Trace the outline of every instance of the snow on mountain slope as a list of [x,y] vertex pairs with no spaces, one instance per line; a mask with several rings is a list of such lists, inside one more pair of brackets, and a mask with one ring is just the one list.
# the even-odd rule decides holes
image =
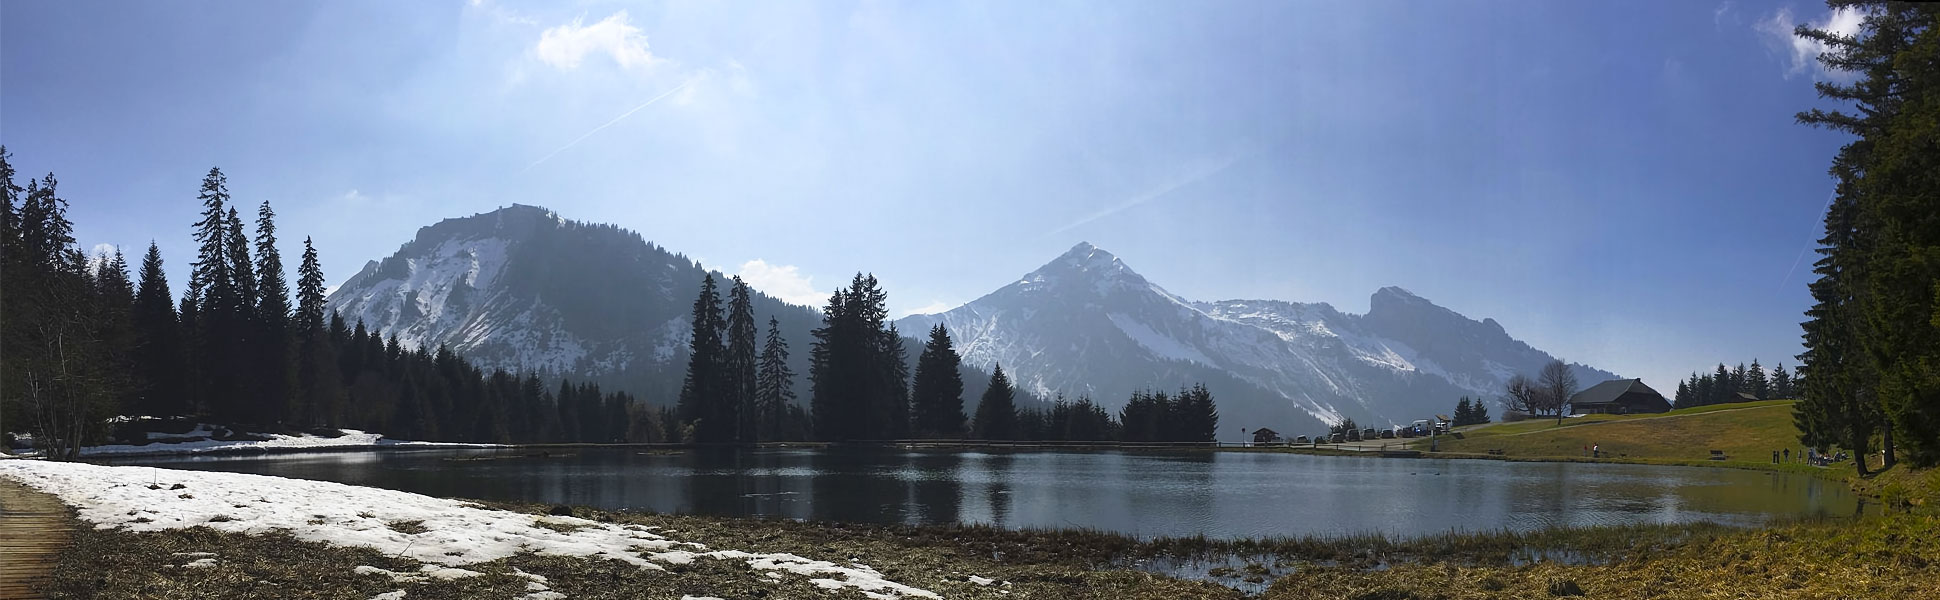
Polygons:
[[523,298],[495,285],[507,267],[508,255],[534,228],[558,223],[551,214],[517,206],[497,214],[486,228],[453,227],[453,219],[421,231],[417,239],[391,258],[372,262],[333,293],[326,304],[351,323],[361,322],[368,328],[398,337],[401,345],[411,349],[447,345],[471,355],[485,366],[557,372],[572,370],[587,354],[587,341],[560,328],[558,312],[535,299]]
[[[644,241],[638,234],[617,227],[568,221],[543,208],[515,205],[495,211],[445,221],[423,228],[391,257],[371,262],[330,295],[326,305],[349,322],[392,336],[407,348],[448,346],[483,368],[543,372],[613,386],[653,399],[670,399],[677,392],[689,338],[688,310],[706,272],[698,263]],[[759,321],[776,316],[790,340],[805,340],[817,321],[815,312],[756,293],[754,300]],[[795,358],[797,372],[806,372],[805,348]],[[716,273],[724,294],[729,283]]]
[[[1459,395],[1494,398],[1510,374],[1535,372],[1550,356],[1508,336],[1494,320],[1473,321],[1396,287],[1375,292],[1368,315],[1345,314],[1328,305],[1256,300],[1189,302],[1144,279],[1108,252],[1084,243],[1015,282],[959,308],[937,314],[908,316],[898,324],[903,331],[923,331],[938,322],[950,328],[967,363],[981,368],[1000,363],[1024,387],[1042,395],[1087,395],[1111,408],[1119,407],[1134,389],[1167,389],[1205,381],[1221,400],[1222,438],[1236,438],[1239,429],[1266,426],[1295,433],[1350,417],[1365,424],[1403,423],[1450,410]],[[1579,378],[1588,384],[1615,376],[1578,365]]]

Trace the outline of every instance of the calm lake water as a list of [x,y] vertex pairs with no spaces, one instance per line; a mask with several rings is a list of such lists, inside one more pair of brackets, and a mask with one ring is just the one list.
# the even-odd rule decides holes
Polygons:
[[598,449],[563,457],[460,460],[495,455],[482,450],[292,454],[270,456],[130,459],[119,464],[266,474],[396,489],[435,496],[585,505],[611,509],[887,523],[984,523],[1007,527],[1090,528],[1148,537],[1202,534],[1222,538],[1375,532],[1406,536],[1461,530],[1530,530],[1548,527],[1707,521],[1751,526],[1773,517],[1854,515],[1864,508],[1842,485],[1800,475],[1729,469],[1629,465],[1429,459],[1384,459],[1228,452],[970,452],[845,449],[688,452],[654,455],[627,449]]

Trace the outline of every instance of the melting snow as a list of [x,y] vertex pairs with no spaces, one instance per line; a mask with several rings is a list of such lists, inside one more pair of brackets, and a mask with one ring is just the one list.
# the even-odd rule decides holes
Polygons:
[[232,441],[205,439],[170,443],[164,440],[205,437],[213,434],[213,427],[200,423],[195,430],[181,434],[166,434],[150,432],[146,437],[157,442],[140,445],[119,444],[85,447],[81,450],[84,456],[163,454],[190,454],[258,450],[343,449],[389,447],[491,447],[491,445],[432,442],[419,442],[385,439],[379,434],[349,429],[340,430],[344,435],[335,438],[313,435],[249,434],[258,437],[267,437],[265,441],[238,440]]
[[[80,518],[99,527],[141,532],[204,526],[224,532],[247,533],[279,528],[302,540],[342,546],[370,548],[426,563],[420,573],[401,573],[361,566],[355,572],[406,581],[413,577],[449,578],[468,577],[478,573],[453,567],[493,561],[524,553],[618,560],[646,570],[664,570],[661,563],[676,564],[700,558],[744,561],[752,569],[810,577],[813,584],[831,589],[856,589],[872,599],[939,598],[934,592],[891,581],[867,565],[852,563],[845,565],[788,554],[709,549],[702,544],[673,540],[645,527],[565,517],[547,517],[483,508],[471,503],[383,489],[261,475],[110,466],[28,460],[0,461],[0,474],[56,496],[76,508]],[[421,522],[423,533],[411,534],[392,529],[391,522]],[[547,590],[532,589],[531,600],[558,598]],[[565,532],[539,525],[542,519],[547,523],[572,525]],[[545,579],[527,574],[529,581],[545,587]]]

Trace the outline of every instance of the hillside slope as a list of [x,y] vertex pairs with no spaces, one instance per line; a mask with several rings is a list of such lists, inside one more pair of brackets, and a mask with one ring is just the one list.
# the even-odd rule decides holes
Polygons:
[[1483,453],[1496,448],[1511,457],[1583,457],[1587,447],[1599,446],[1608,458],[1680,461],[1707,461],[1711,450],[1724,450],[1730,462],[1770,464],[1771,452],[1790,449],[1795,456],[1801,449],[1793,419],[1793,400],[1778,400],[1752,403],[1711,405],[1652,415],[1595,415],[1566,419],[1560,427],[1552,418],[1474,427],[1462,430],[1465,440],[1444,436],[1438,441],[1441,451]]

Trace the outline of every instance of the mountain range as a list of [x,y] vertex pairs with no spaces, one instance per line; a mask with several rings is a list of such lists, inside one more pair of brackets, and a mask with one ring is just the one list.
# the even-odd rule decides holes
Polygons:
[[[1346,417],[1371,426],[1406,422],[1449,411],[1459,395],[1495,398],[1509,375],[1534,372],[1553,357],[1513,338],[1494,319],[1473,320],[1394,286],[1377,290],[1365,315],[1345,314],[1326,304],[1260,300],[1194,301],[1169,293],[1102,249],[1083,242],[1049,263],[970,303],[942,313],[898,319],[913,356],[931,325],[942,323],[950,330],[964,359],[967,409],[973,408],[989,369],[1000,363],[1023,391],[1042,398],[1088,396],[1114,412],[1133,391],[1205,383],[1219,399],[1222,439],[1238,439],[1241,430],[1267,426],[1286,433],[1309,433]],[[426,226],[390,257],[370,262],[329,296],[328,308],[412,347],[448,345],[481,366],[573,378],[631,391],[654,402],[670,402],[677,395],[686,360],[689,311],[706,268],[620,227],[571,221],[541,207],[515,206]],[[807,353],[820,313],[757,292],[753,299],[758,320],[776,319],[792,347],[798,397],[807,400]],[[1573,365],[1585,387],[1615,376],[1583,365]]]
[[[1347,418],[1368,426],[1385,426],[1450,412],[1460,395],[1496,399],[1509,376],[1534,373],[1554,357],[1513,338],[1493,319],[1475,321],[1395,286],[1375,291],[1366,315],[1344,313],[1327,304],[1258,300],[1193,301],[1179,296],[1144,278],[1111,253],[1083,242],[1048,264],[966,305],[939,314],[910,316],[898,322],[904,331],[920,331],[940,322],[953,332],[966,365],[1002,364],[1021,387],[1043,394],[1088,395],[1115,409],[1135,389],[1175,387],[1183,383],[1205,381],[1220,397],[1222,439],[1235,438],[1242,428],[1268,427],[1298,435]],[[1583,386],[1614,378],[1614,374],[1581,365],[1571,365]]]

